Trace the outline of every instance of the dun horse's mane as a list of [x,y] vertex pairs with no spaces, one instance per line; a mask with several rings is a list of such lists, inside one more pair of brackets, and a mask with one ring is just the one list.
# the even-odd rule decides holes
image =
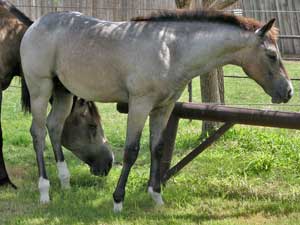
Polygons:
[[87,102],[89,110],[91,114],[94,119],[94,120],[98,121],[101,120],[100,115],[96,106],[94,102],[93,101],[89,101]]
[[[132,18],[131,21],[142,22],[180,22],[178,21],[185,22],[211,22],[227,24],[239,27],[242,29],[249,31],[253,31],[253,32],[262,27],[262,23],[252,18],[248,18],[240,16],[236,16],[231,14],[226,13],[217,11],[195,10],[163,10],[151,14],[148,16],[141,16]],[[269,31],[268,36],[271,40],[275,42],[278,37],[278,30],[275,26]]]
[[[93,101],[87,101],[83,99],[81,99],[87,103],[88,109],[92,117],[95,122],[100,121],[101,119],[99,112],[96,105]],[[78,97],[76,96],[73,97],[73,103],[71,112],[72,110],[73,112],[77,99],[78,101]]]
[[18,9],[12,4],[9,2],[4,0],[0,0],[0,9],[1,7],[5,9],[11,14],[16,17],[16,18],[27,26],[30,26],[33,22],[33,21]]

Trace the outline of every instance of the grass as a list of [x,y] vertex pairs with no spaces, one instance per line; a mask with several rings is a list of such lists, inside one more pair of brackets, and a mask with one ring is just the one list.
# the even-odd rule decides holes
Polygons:
[[[11,87],[4,95],[2,121],[4,140],[4,152],[10,175],[19,188],[17,191],[7,188],[0,188],[0,224],[28,224],[32,225],[47,224],[186,224],[300,224],[300,132],[294,130],[276,129],[236,125],[219,141],[190,164],[175,177],[171,179],[163,190],[163,195],[166,203],[164,207],[157,208],[145,191],[149,170],[149,158],[148,127],[145,128],[141,142],[141,150],[138,160],[133,168],[128,181],[124,211],[119,215],[112,214],[112,193],[116,184],[121,169],[119,165],[114,166],[108,177],[101,178],[90,175],[88,167],[81,162],[66,150],[65,153],[72,176],[71,182],[72,188],[66,191],[61,191],[49,139],[45,155],[47,168],[51,184],[51,203],[45,206],[38,204],[37,177],[37,168],[29,130],[31,117],[20,112],[19,99],[19,89]],[[232,104],[265,103],[269,104],[270,99],[252,80],[225,78],[226,102]],[[99,104],[106,135],[112,146],[118,162],[122,160],[122,149],[125,138],[126,115],[119,114],[115,109],[115,104]],[[180,120],[174,162],[176,162],[198,144],[201,130],[201,122],[197,121]],[[288,62],[286,66],[292,77],[297,77],[300,72],[300,63]],[[194,95],[195,101],[200,101],[199,79],[195,79],[194,84]],[[299,104],[299,83],[294,82],[295,95],[290,104]],[[270,106],[264,107],[282,110],[299,111],[300,107],[280,106]],[[230,66],[225,68],[225,74],[241,74],[238,68]],[[180,101],[188,100],[186,91]]]

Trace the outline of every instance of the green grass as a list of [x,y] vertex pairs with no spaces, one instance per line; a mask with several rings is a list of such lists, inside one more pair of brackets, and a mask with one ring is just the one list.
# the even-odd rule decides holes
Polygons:
[[[0,188],[0,224],[28,224],[32,225],[43,224],[179,224],[300,224],[300,131],[235,125],[223,138],[202,154],[175,177],[171,179],[163,190],[163,195],[166,205],[161,208],[157,208],[145,191],[149,170],[149,158],[148,127],[144,130],[139,158],[133,168],[128,181],[124,211],[119,215],[112,214],[112,194],[120,172],[121,166],[114,166],[108,177],[101,178],[90,175],[88,167],[81,162],[66,150],[65,153],[72,176],[71,182],[72,188],[66,191],[61,191],[51,148],[48,140],[45,157],[51,184],[51,203],[45,206],[38,204],[39,195],[37,189],[37,168],[29,130],[31,117],[20,112],[19,99],[19,89],[11,87],[4,95],[4,100],[2,118],[4,141],[4,152],[10,175],[19,188],[17,191],[7,188]],[[125,139],[126,115],[119,114],[115,109],[115,104],[98,104],[101,114],[106,135],[112,146],[118,162],[122,161],[122,149]],[[269,104],[270,99],[252,80],[225,78],[226,103],[235,104],[262,103]],[[199,144],[201,130],[201,121],[195,121],[181,120],[180,123],[174,156],[174,163]],[[286,66],[292,77],[298,77],[300,70],[300,63],[288,62]],[[199,79],[194,79],[194,100],[200,102]],[[295,111],[299,111],[300,107],[275,106],[268,106],[263,108]],[[295,94],[291,104],[299,104],[299,82],[294,82]],[[225,68],[226,75],[241,74],[240,69],[230,66]],[[188,100],[186,91],[180,101]]]

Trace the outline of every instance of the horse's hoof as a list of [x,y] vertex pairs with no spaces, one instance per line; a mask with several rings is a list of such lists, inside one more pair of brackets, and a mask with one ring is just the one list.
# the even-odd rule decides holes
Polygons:
[[123,203],[121,202],[118,203],[114,201],[114,208],[113,209],[114,213],[118,213],[122,212],[123,207]]
[[164,205],[164,204],[161,194],[157,192],[153,191],[153,187],[149,186],[148,188],[148,192],[153,200],[155,201],[156,205],[160,206]]
[[67,190],[71,188],[70,183],[70,179],[65,179],[67,180],[61,180],[61,185],[62,189]]
[[62,189],[67,190],[71,188],[70,183],[66,183],[68,184],[62,184]]
[[43,205],[50,203],[50,200],[49,195],[42,195],[40,198],[40,203]]
[[49,193],[50,184],[49,180],[46,179],[42,177],[40,177],[39,180],[38,189],[39,187],[40,195],[40,202],[41,204],[45,204],[50,202]]
[[61,162],[58,162],[57,165],[58,170],[58,174],[61,184],[62,189],[70,189],[70,174],[65,161]]

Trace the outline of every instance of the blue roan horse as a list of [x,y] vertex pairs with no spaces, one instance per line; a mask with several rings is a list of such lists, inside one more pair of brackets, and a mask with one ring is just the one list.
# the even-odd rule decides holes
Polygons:
[[[209,72],[215,67],[230,64],[238,65],[270,95],[275,103],[287,102],[292,96],[293,88],[282,63],[276,42],[277,29],[273,27],[274,19],[263,25],[255,20],[215,12],[195,11],[166,11],[147,17],[141,17],[125,22],[116,22],[104,21],[82,15],[76,12],[66,12],[49,14],[39,19],[27,30],[21,44],[21,59],[25,78],[30,92],[31,107],[33,117],[31,129],[34,146],[40,163],[43,159],[43,152],[45,144],[47,113],[47,105],[50,97],[56,90],[52,79],[57,78],[70,92],[85,99],[102,102],[125,102],[129,104],[129,108],[123,168],[117,186],[113,195],[115,211],[121,211],[125,193],[125,187],[131,167],[135,162],[139,152],[141,135],[146,119],[150,114],[151,163],[149,185],[148,191],[157,204],[162,205],[163,201],[160,193],[161,189],[159,168],[163,144],[162,135],[175,102],[179,97],[188,82],[194,77]],[[66,95],[62,98],[58,95],[54,95],[55,104],[52,109],[52,114],[64,119],[71,110],[65,105],[70,105],[71,97]],[[49,131],[50,136],[60,137],[62,130],[62,124],[51,120],[51,114],[48,120],[53,124],[53,129]],[[40,167],[39,187],[49,189],[49,185],[46,175],[45,168]],[[47,190],[46,193],[41,193],[41,202],[49,201]],[[59,147],[60,143],[57,138],[54,146]]]

